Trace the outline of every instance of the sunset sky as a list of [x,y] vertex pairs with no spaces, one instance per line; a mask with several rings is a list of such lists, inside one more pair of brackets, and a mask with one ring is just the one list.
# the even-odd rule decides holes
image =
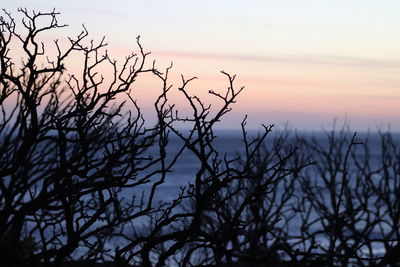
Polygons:
[[[0,0],[1,6],[16,16],[18,7],[44,11],[48,11],[55,7],[61,14],[59,21],[71,25],[66,29],[46,33],[48,38],[63,38],[77,35],[85,24],[92,39],[99,40],[106,35],[110,53],[119,59],[137,49],[135,36],[140,35],[144,50],[152,52],[152,59],[156,59],[159,68],[163,69],[172,61],[174,65],[172,81],[175,86],[180,84],[173,79],[181,74],[189,78],[196,75],[199,79],[191,84],[192,92],[206,98],[208,89],[222,90],[227,86],[226,79],[219,73],[222,69],[237,76],[236,86],[245,86],[245,90],[236,103],[231,114],[221,127],[236,129],[245,114],[249,115],[249,127],[257,129],[258,125],[274,123],[281,128],[287,121],[291,128],[314,130],[331,127],[334,118],[341,122],[347,118],[354,130],[376,130],[379,125],[386,129],[390,123],[392,130],[400,132],[400,1],[329,0],[297,0],[263,1],[214,0],[190,1],[186,0],[152,1],[89,0],[49,1],[40,0],[20,1]],[[146,91],[137,93],[148,107],[152,105]],[[152,84],[142,80],[140,85],[150,91]]]

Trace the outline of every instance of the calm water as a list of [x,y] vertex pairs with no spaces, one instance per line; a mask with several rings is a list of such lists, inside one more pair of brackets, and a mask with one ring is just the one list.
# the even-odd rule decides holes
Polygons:
[[[156,200],[165,201],[171,201],[178,195],[180,187],[184,186],[194,181],[196,172],[200,167],[200,162],[191,151],[185,151],[180,157],[165,181],[163,185],[159,187],[156,196]],[[215,146],[218,151],[221,158],[225,155],[229,158],[233,158],[244,153],[244,148],[243,137],[240,132],[228,131],[222,131],[215,134],[219,137],[215,141]],[[358,133],[356,141],[363,143],[368,135],[369,162],[372,168],[375,168],[380,162],[382,154],[380,134],[374,133]],[[327,147],[328,145],[326,133],[301,133],[300,135],[308,140],[313,137],[320,146]],[[172,155],[177,152],[181,143],[177,138],[171,138],[168,151],[168,160],[171,160]],[[300,218],[297,216],[291,219],[290,223],[293,227],[289,231],[295,235],[301,225]],[[265,144],[268,148],[272,146],[276,137],[281,135],[281,132],[276,132],[267,137]],[[353,148],[357,156],[360,160],[364,160],[364,151],[362,145],[356,145]],[[385,250],[381,243],[373,243],[373,254],[383,254]],[[150,186],[143,186],[126,193],[131,194],[135,194],[149,190]],[[343,147],[342,153],[345,154],[353,133],[347,133],[347,141]],[[371,238],[383,238],[378,229],[371,232]],[[399,149],[400,134],[392,134],[393,139],[396,141],[397,149]],[[286,144],[291,145],[295,145],[293,134],[286,140]],[[321,245],[327,244],[327,239],[323,236],[317,238]],[[316,231],[321,226],[315,223],[309,230]],[[315,174],[316,165],[308,167],[311,174]],[[348,166],[350,170],[354,167],[354,162],[349,159]],[[250,132],[248,137],[256,137],[258,133]],[[319,179],[316,175],[310,179]],[[156,153],[156,149],[148,153]],[[140,220],[136,222],[140,225]],[[304,151],[299,152],[304,154]]]
[[[180,187],[194,181],[196,172],[200,167],[200,162],[191,151],[185,150],[179,158],[166,179],[164,184],[160,187],[157,196],[163,200],[172,200],[179,191]],[[219,157],[223,159],[224,155],[232,159],[243,154],[245,148],[241,131],[219,131],[215,133],[217,137],[214,144],[216,149],[219,153]],[[379,162],[381,158],[381,139],[378,133],[357,133],[357,137],[356,141],[363,143],[368,136],[368,146],[370,155],[369,159],[371,166],[375,167]],[[326,133],[321,132],[309,133],[306,132],[297,134],[309,140],[313,137],[320,145],[324,147],[328,146]],[[172,136],[167,151],[167,162],[169,162],[183,144],[180,140]],[[267,137],[264,142],[267,147],[274,145],[276,137],[281,136],[283,132],[271,132]],[[353,148],[357,155],[361,158],[364,152],[363,147],[356,144]],[[290,146],[295,146],[294,135],[292,132],[284,143]],[[396,133],[392,135],[394,140],[399,144],[400,138],[400,134]],[[253,138],[257,137],[257,132],[248,132],[248,138]],[[148,155],[157,155],[158,151],[156,149],[148,151]],[[353,133],[347,133],[347,144],[349,143]],[[146,185],[135,190],[145,190],[151,185]],[[343,147],[343,154],[345,154],[347,149],[347,145]],[[353,161],[349,160],[350,169]]]

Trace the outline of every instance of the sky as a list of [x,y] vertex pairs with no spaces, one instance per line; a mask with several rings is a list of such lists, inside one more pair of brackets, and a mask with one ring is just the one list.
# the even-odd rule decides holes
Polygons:
[[[121,58],[137,50],[136,36],[140,35],[144,49],[153,53],[151,57],[157,61],[158,68],[163,69],[173,62],[174,66],[171,76],[175,88],[179,86],[178,78],[181,73],[188,78],[195,76],[199,78],[190,84],[191,92],[213,103],[207,93],[209,89],[225,90],[228,84],[224,76],[220,74],[221,70],[237,75],[235,86],[246,86],[227,118],[221,122],[221,128],[237,129],[244,116],[248,114],[248,127],[256,129],[262,124],[274,124],[279,128],[286,127],[307,130],[329,129],[336,118],[340,124],[347,120],[353,130],[363,131],[389,127],[394,131],[400,131],[400,18],[400,1],[318,0],[290,0],[269,1],[209,0],[195,1],[181,0],[157,1],[153,0],[137,1],[71,0],[67,1],[21,0],[0,0],[1,6],[17,16],[17,7],[24,7],[38,11],[47,11],[54,8],[61,13],[59,21],[70,25],[67,29],[47,33],[46,38],[51,39],[77,35],[82,29],[82,23],[88,30],[92,39],[100,40],[104,35],[109,45],[110,54],[116,58]],[[145,79],[137,83],[142,88],[136,94],[146,109],[151,109],[156,85]],[[182,101],[178,98],[171,100]]]

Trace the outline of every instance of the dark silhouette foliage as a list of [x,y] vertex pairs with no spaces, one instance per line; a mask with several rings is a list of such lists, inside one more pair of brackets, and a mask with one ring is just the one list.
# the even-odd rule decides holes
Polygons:
[[[192,79],[183,78],[178,89],[190,108],[190,115],[182,115],[168,98],[172,88],[168,79],[170,67],[161,72],[154,63],[147,64],[148,56],[137,39],[138,53],[127,56],[121,64],[107,54],[105,39],[97,43],[88,39],[86,28],[66,45],[54,40],[55,53],[49,53],[50,44],[39,42],[42,32],[65,27],[57,21],[58,12],[31,12],[21,8],[23,33],[19,32],[12,15],[4,10],[0,23],[0,266],[400,266],[400,150],[397,142],[391,133],[379,133],[380,146],[370,146],[369,136],[361,138],[345,129],[325,133],[324,137],[283,132],[272,134],[273,126],[267,126],[254,138],[246,131],[246,117],[241,124],[241,142],[237,148],[238,154],[229,155],[220,150],[215,126],[228,113],[243,89],[234,87],[235,76],[222,72],[228,83],[228,89],[208,92],[222,104],[212,107],[188,91]],[[145,121],[141,108],[135,99],[133,86],[143,73],[151,74],[160,81],[160,93],[153,104],[157,120],[151,124]],[[184,162],[187,152],[197,160],[193,176],[171,201],[158,199],[178,160]],[[78,75],[69,73],[67,61],[70,57],[82,58],[82,72]],[[111,77],[102,77],[100,73],[105,67],[113,69]]]

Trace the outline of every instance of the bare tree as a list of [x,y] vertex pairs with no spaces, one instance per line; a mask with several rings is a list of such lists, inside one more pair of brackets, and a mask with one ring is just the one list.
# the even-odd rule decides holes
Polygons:
[[[0,21],[0,263],[7,266],[60,266],[71,261],[88,262],[113,262],[113,266],[202,266],[319,266],[399,266],[400,227],[399,190],[400,153],[398,143],[390,133],[379,133],[380,148],[373,147],[367,138],[361,139],[346,130],[327,132],[324,137],[292,135],[287,132],[272,134],[273,125],[264,126],[261,132],[252,138],[246,128],[246,117],[241,124],[241,143],[236,154],[228,154],[218,146],[219,137],[215,127],[232,108],[243,88],[235,86],[235,76],[222,72],[228,83],[226,90],[209,90],[210,97],[216,98],[220,104],[212,106],[190,92],[189,87],[194,79],[182,79],[179,89],[192,113],[184,116],[170,99],[171,86],[169,76],[172,65],[162,72],[147,62],[148,56],[137,39],[138,53],[129,55],[120,63],[108,56],[104,38],[99,43],[89,39],[86,28],[74,38],[69,38],[66,46],[57,40],[52,44],[39,42],[43,32],[67,26],[58,22],[58,12],[29,12],[25,9],[18,9],[23,17],[22,24],[23,32],[17,30],[16,23],[10,13],[3,11]],[[156,119],[153,123],[145,122],[143,112],[134,97],[133,83],[146,72],[161,82],[160,92],[154,103]],[[171,201],[160,200],[162,188],[178,161],[182,161],[188,153],[197,161],[192,176]],[[66,62],[69,57],[82,58],[82,72],[72,75]],[[112,68],[112,75],[105,77],[101,76],[104,67]]]
[[[153,66],[145,67],[146,54],[141,47],[138,39],[139,53],[127,56],[121,67],[106,53],[104,39],[98,43],[86,41],[88,34],[85,28],[76,38],[70,38],[68,47],[60,46],[58,40],[54,41],[56,56],[52,58],[46,54],[50,45],[37,41],[42,32],[65,27],[57,21],[58,12],[29,12],[25,9],[18,9],[25,16],[22,22],[26,33],[17,33],[15,20],[5,10],[0,22],[1,105],[0,126],[0,240],[0,258],[3,263],[41,262],[56,265],[70,258],[75,252],[84,259],[103,260],[108,257],[107,241],[115,231],[134,219],[154,212],[152,193],[144,199],[135,194],[130,200],[122,197],[122,191],[151,182],[154,190],[165,178],[152,178],[168,171],[168,167],[158,168],[164,157],[163,153],[149,155],[148,149],[157,144],[162,151],[165,141],[165,127],[156,122],[154,126],[146,129],[141,111],[131,95],[132,85],[139,75],[146,72],[159,73]],[[83,71],[79,76],[66,73],[65,60],[74,54],[82,56]],[[113,70],[111,81],[107,83],[99,73],[102,67],[108,64]],[[126,95],[132,107],[127,114],[122,112],[126,103],[114,100],[121,95]],[[20,67],[15,61],[14,49],[19,46],[23,52]],[[151,171],[139,176],[147,169]]]
[[[209,92],[223,101],[223,106],[211,115],[211,109],[195,96],[190,96],[186,89],[189,80],[182,79],[181,91],[189,102],[193,112],[192,117],[181,117],[172,109],[168,109],[165,124],[172,133],[182,140],[184,147],[193,153],[198,162],[198,167],[193,180],[176,199],[173,206],[167,209],[155,219],[152,215],[147,233],[138,233],[132,240],[127,246],[119,250],[118,254],[128,262],[134,259],[142,266],[162,266],[166,265],[193,266],[205,265],[220,266],[237,262],[260,263],[272,263],[280,261],[280,252],[291,254],[291,244],[287,241],[288,237],[287,232],[294,214],[291,208],[291,203],[295,187],[296,178],[300,170],[312,163],[294,156],[299,152],[284,141],[282,137],[274,141],[271,149],[264,144],[271,131],[273,126],[265,126],[263,132],[255,138],[250,138],[245,128],[246,118],[242,123],[242,154],[230,155],[220,152],[215,142],[218,138],[213,127],[229,109],[242,88],[236,91],[233,83],[234,77],[223,72],[227,77],[230,85],[225,93]],[[193,126],[190,130],[183,132],[174,127],[174,122],[183,122]]]
[[346,127],[340,130],[328,132],[323,136],[306,138],[298,135],[298,142],[302,144],[302,148],[316,164],[302,173],[300,200],[297,208],[302,222],[300,234],[301,253],[306,262],[317,261],[324,265],[335,266],[398,266],[399,262],[398,253],[393,253],[398,247],[398,206],[399,198],[396,194],[398,187],[398,144],[390,133],[361,137],[350,133]]

